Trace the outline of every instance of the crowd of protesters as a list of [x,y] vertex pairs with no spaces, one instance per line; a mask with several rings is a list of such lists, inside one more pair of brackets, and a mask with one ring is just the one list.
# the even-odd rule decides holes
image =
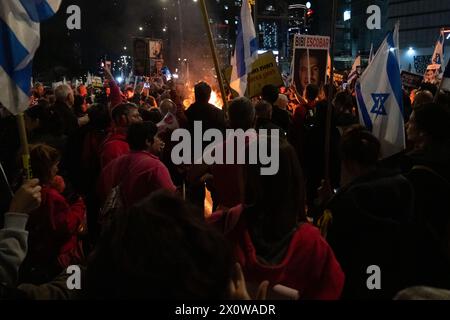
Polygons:
[[[419,297],[449,298],[450,285],[450,107],[448,95],[427,84],[410,95],[405,92],[405,123],[408,145],[405,151],[388,159],[380,159],[380,141],[359,124],[355,98],[350,90],[335,89],[330,97],[323,93],[328,89],[309,84],[294,104],[274,85],[265,86],[257,101],[241,98],[231,99],[226,113],[209,102],[212,88],[205,81],[195,85],[195,102],[187,108],[183,105],[184,95],[174,83],[155,81],[148,84],[120,88],[107,68],[105,87],[96,93],[82,84],[76,88],[63,84],[51,91],[38,83],[34,88],[25,115],[33,180],[24,181],[20,158],[20,144],[15,118],[3,108],[0,129],[0,211],[1,215],[0,246],[0,296],[13,299],[79,299],[134,298],[191,299],[247,299],[259,297],[290,299],[407,299]],[[179,127],[194,133],[194,121],[201,121],[204,132],[208,129],[260,129],[279,130],[280,134],[266,139],[279,139],[279,171],[273,176],[260,175],[263,163],[251,164],[175,165],[171,159],[171,133]],[[82,290],[68,290],[66,268],[78,264],[82,271]],[[368,268],[374,265],[381,269],[381,290],[371,290],[368,286]],[[329,104],[332,108],[329,155],[325,155],[324,146],[327,135],[327,115]],[[214,214],[205,216],[205,193],[211,193]],[[256,137],[248,136],[247,147],[260,143]],[[325,177],[325,156],[329,158],[329,176]]]

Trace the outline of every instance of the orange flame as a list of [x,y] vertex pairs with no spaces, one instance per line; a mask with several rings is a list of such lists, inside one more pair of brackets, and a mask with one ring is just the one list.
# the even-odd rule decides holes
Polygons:
[[[218,92],[214,90],[212,90],[211,95],[211,99],[210,97],[209,103],[221,109],[223,109],[223,100],[222,100],[220,92]],[[190,107],[190,105],[194,103],[195,99],[194,88],[190,88],[187,90],[189,94],[187,98],[183,100],[183,104],[186,109]]]

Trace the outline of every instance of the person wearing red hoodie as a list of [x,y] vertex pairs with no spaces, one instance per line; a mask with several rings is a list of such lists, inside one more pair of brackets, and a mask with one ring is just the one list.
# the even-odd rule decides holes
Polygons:
[[332,250],[320,234],[319,230],[307,222],[305,214],[304,190],[302,172],[294,149],[286,140],[280,139],[280,160],[278,173],[272,176],[265,176],[260,173],[261,165],[246,165],[244,171],[245,182],[243,204],[226,211],[214,213],[210,219],[211,223],[224,233],[229,240],[233,250],[235,259],[241,264],[246,279],[249,284],[258,284],[265,280],[269,281],[271,287],[280,285],[296,291],[296,296],[303,300],[330,300],[339,299],[344,285],[344,274]]
[[110,129],[110,131],[104,142],[100,148],[100,156],[101,168],[105,168],[111,161],[125,154],[129,153],[130,148],[126,140],[126,132],[128,127],[132,124],[142,122],[142,118],[136,105],[130,103],[127,103],[116,106],[112,112],[113,125]]
[[131,149],[130,153],[122,156],[113,161],[103,169],[99,181],[99,189],[100,201],[103,202],[108,196],[114,187],[119,186],[123,207],[128,208],[153,192],[162,189],[172,191],[176,191],[167,167],[159,160],[158,156],[164,147],[164,143],[158,138],[156,125],[150,122],[132,124],[128,130],[127,141]]
[[29,248],[27,256],[21,268],[20,275],[21,282],[29,282],[37,284],[44,283],[51,280],[69,266],[83,262],[83,254],[79,235],[85,225],[86,211],[84,201],[79,197],[70,202],[61,193],[64,189],[64,181],[57,174],[60,156],[57,150],[44,144],[39,144],[30,147],[30,158],[33,175],[39,179],[42,187],[41,196],[42,202],[39,208],[33,211],[30,215],[27,226],[29,233]]

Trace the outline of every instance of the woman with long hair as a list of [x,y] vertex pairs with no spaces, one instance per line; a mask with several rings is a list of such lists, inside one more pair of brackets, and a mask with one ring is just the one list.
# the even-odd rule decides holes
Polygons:
[[246,165],[244,172],[245,188],[244,197],[244,202],[240,205],[227,211],[213,213],[210,221],[226,235],[232,246],[235,258],[242,266],[246,279],[251,283],[257,284],[265,280],[270,281],[270,286],[281,285],[297,291],[300,299],[339,299],[344,283],[344,275],[331,249],[321,236],[319,231],[307,221],[305,213],[305,194],[302,171],[294,149],[289,143],[281,138],[279,150],[271,150],[279,153],[279,171],[274,175],[261,175],[262,164]]

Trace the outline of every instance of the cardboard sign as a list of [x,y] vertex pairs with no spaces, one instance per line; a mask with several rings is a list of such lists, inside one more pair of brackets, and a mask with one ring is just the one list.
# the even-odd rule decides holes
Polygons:
[[402,71],[401,73],[402,85],[406,88],[415,89],[419,88],[420,84],[422,83],[423,77],[423,76],[413,73],[405,71]]
[[253,63],[252,68],[252,72],[248,74],[247,85],[247,92],[246,96],[251,98],[257,96],[261,95],[262,89],[265,86],[271,84],[280,87],[284,85],[284,83],[277,64],[275,57],[273,53],[269,51],[263,54],[259,55],[258,59]]
[[95,76],[96,77],[92,77],[92,86],[98,88],[102,88],[103,86],[103,82],[101,77]]
[[308,84],[316,84],[320,89],[326,82],[326,78],[328,62],[330,41],[329,37],[310,35],[296,35],[294,39],[294,53],[291,73],[293,76],[293,82],[299,95],[303,95],[305,89]]
[[304,35],[298,34],[295,36],[294,43],[294,48],[301,49],[309,49],[326,50],[328,51],[330,47],[330,37],[323,36],[309,35]]

